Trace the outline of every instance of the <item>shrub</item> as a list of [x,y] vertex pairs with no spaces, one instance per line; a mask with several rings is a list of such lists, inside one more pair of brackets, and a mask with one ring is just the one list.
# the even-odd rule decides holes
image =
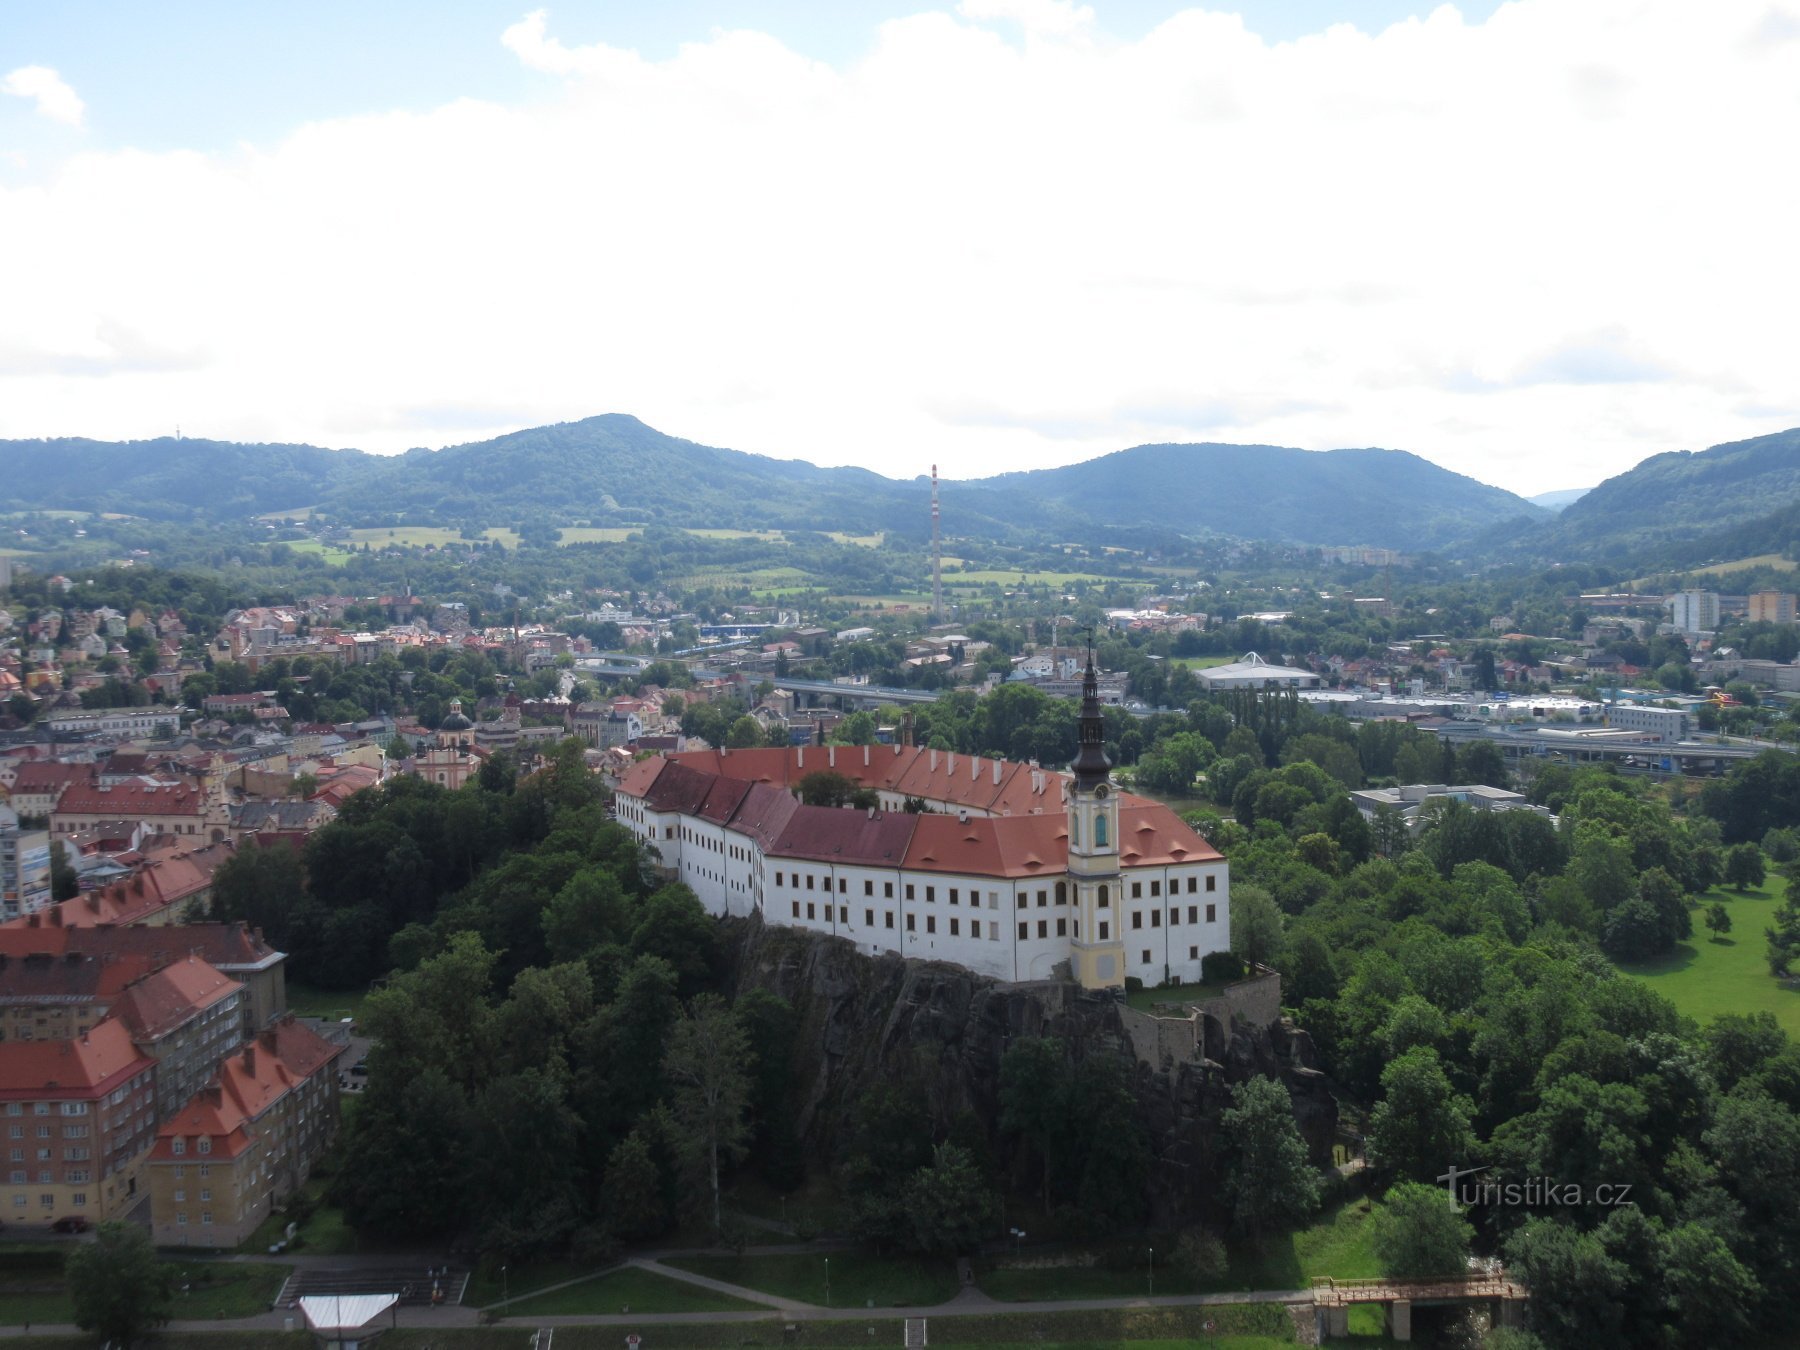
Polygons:
[[1218,951],[1206,954],[1202,959],[1201,967],[1203,980],[1209,983],[1227,983],[1243,978],[1246,973],[1246,966],[1240,957],[1230,951]]

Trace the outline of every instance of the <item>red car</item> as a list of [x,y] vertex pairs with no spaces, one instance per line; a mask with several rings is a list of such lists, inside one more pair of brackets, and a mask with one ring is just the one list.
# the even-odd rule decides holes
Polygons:
[[52,1230],[57,1233],[78,1234],[86,1232],[90,1225],[88,1219],[82,1216],[67,1216],[53,1221]]

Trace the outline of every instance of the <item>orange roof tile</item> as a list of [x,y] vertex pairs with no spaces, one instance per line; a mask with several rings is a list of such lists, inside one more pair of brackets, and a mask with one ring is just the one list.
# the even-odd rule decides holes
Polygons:
[[138,1052],[125,1026],[114,1020],[104,1020],[84,1035],[74,1039],[0,1042],[0,1098],[26,1098],[45,1095],[93,1095],[110,1090],[118,1081],[154,1066],[154,1061]]

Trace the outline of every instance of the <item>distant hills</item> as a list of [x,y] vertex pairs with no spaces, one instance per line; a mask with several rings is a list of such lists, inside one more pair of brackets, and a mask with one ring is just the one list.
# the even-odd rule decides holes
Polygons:
[[1684,565],[1787,549],[1800,537],[1793,526],[1800,509],[1800,428],[1701,450],[1658,454],[1587,492],[1529,540],[1533,551],[1552,557],[1633,560]]
[[[11,508],[110,511],[169,521],[220,522],[312,508],[335,522],[354,525],[594,525],[883,532],[919,542],[929,534],[928,483],[711,447],[666,435],[625,414],[609,414],[450,447],[389,456],[315,447],[169,439],[116,443],[79,439],[0,441],[0,473]],[[1532,502],[1400,451],[1366,448],[1311,452],[1286,447],[1201,444],[1140,446],[1071,465],[943,485],[945,533],[1008,540],[1216,534],[1271,541],[1449,551],[1505,539],[1513,556],[1611,558],[1645,549],[1685,551],[1800,502],[1800,430],[1694,453],[1661,455],[1585,493],[1556,493]],[[1787,542],[1789,522],[1772,518],[1763,534]]]
[[1534,495],[1527,500],[1548,510],[1559,512],[1579,499],[1592,489],[1578,488],[1553,491]]

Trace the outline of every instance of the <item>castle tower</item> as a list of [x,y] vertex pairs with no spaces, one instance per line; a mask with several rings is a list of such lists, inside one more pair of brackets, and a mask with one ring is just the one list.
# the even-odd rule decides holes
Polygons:
[[1079,743],[1067,805],[1068,879],[1076,907],[1076,933],[1071,945],[1071,975],[1083,988],[1118,988],[1124,984],[1124,965],[1118,855],[1118,802],[1110,778],[1110,761],[1104,749],[1104,727],[1092,644],[1090,639],[1079,721]]
[[473,722],[463,714],[461,699],[455,697],[450,701],[448,714],[440,722],[436,738],[439,748],[468,749],[473,743]]

